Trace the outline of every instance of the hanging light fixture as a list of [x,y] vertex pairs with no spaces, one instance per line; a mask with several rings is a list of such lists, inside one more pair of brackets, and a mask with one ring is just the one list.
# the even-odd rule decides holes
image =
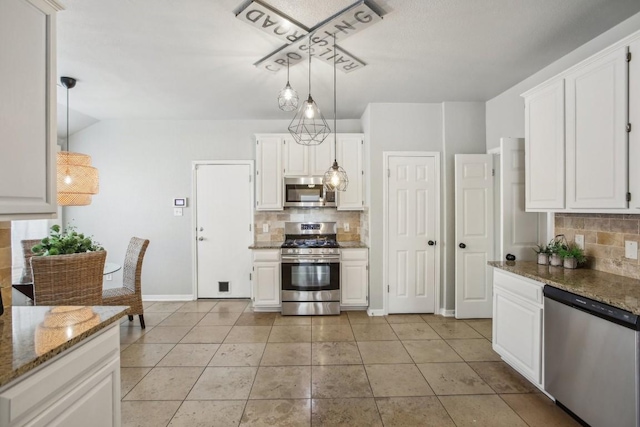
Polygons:
[[311,95],[311,34],[309,40],[308,52],[309,56],[309,92],[308,99],[301,104],[296,114],[292,120],[288,128],[291,134],[297,143],[303,145],[319,145],[324,141],[331,131],[327,123],[318,106],[313,99]]
[[280,110],[287,112],[292,111],[298,108],[299,98],[297,92],[293,90],[289,82],[289,59],[287,56],[287,82],[284,88],[280,92],[278,98],[278,105]]
[[57,199],[58,205],[65,206],[80,206],[89,205],[93,195],[98,193],[99,182],[98,177],[98,170],[91,166],[91,157],[84,154],[69,151],[69,90],[76,86],[76,79],[69,77],[61,77],[61,82],[67,91],[67,124],[66,135],[67,150],[58,152],[57,157]]
[[[344,191],[347,189],[349,181],[346,171],[337,164],[337,154],[332,165],[323,175],[323,187],[329,191]],[[336,92],[337,94],[336,85],[336,58],[337,54],[335,40],[335,33],[334,36],[334,47],[333,51],[334,55],[334,153],[337,153],[337,101]]]

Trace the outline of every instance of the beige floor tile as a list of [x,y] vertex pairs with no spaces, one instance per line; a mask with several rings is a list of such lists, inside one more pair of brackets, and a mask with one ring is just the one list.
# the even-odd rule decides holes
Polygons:
[[253,385],[249,399],[288,399],[311,398],[311,366],[288,366],[284,367],[260,366]]
[[455,427],[455,425],[440,402],[437,397],[433,396],[427,397],[399,397],[377,398],[376,401],[381,417],[385,427],[402,427],[409,426],[432,427]]
[[181,312],[208,312],[218,303],[215,301],[210,301],[201,300],[197,301],[191,301],[186,303],[176,311]]
[[310,408],[311,404],[309,399],[299,399],[295,400],[252,400],[248,401],[243,415],[241,419],[241,426],[254,427],[279,426],[286,426],[297,427],[310,426],[310,421],[311,413]]
[[439,398],[441,402],[455,423],[459,427],[476,427],[480,426],[503,427],[527,427],[527,425],[499,396],[495,395],[485,396],[478,395],[474,396],[443,396]]
[[546,427],[550,426],[559,427],[568,427],[579,426],[579,424],[557,406],[548,398],[543,393],[534,393],[532,394],[512,394],[499,396],[531,427]]
[[191,329],[179,343],[202,344],[218,344],[223,342],[228,335],[232,328],[231,326],[196,326]]
[[366,311],[347,311],[349,321],[352,325],[359,324],[383,324],[388,323],[384,316],[369,316]]
[[203,372],[203,368],[197,367],[155,367],[125,396],[124,400],[184,400],[189,392]]
[[408,323],[425,323],[421,315],[417,314],[393,314],[385,316],[387,322],[391,324]]
[[356,342],[314,342],[312,345],[312,365],[338,365],[363,364]]
[[484,394],[494,394],[493,390],[465,363],[428,363],[417,365],[436,395]]
[[311,326],[273,326],[269,337],[268,342],[311,342]]
[[277,314],[274,322],[274,326],[310,326],[312,323],[312,318],[309,316],[284,316],[280,314]]
[[237,320],[242,314],[241,312],[211,312],[206,314],[199,322],[196,326],[233,326]]
[[247,307],[249,303],[248,301],[220,301],[212,308],[211,312],[243,312]]
[[263,355],[266,344],[262,343],[248,343],[244,344],[222,344],[209,364],[209,366],[258,366]]
[[260,363],[261,366],[286,366],[307,365],[311,365],[311,343],[268,343],[264,352],[264,354]]
[[446,341],[466,362],[485,361],[499,361],[503,359],[495,352],[493,351],[491,342],[484,338],[479,339],[451,339]]
[[432,396],[434,393],[425,380],[416,365],[412,364],[390,364],[386,365],[365,365],[366,372],[374,395],[376,397],[387,397],[402,396],[406,397],[417,396]]
[[355,341],[355,337],[349,324],[343,324],[341,325],[320,325],[312,326],[312,342],[327,341]]
[[154,344],[152,343],[161,344],[178,343],[189,331],[192,327],[184,326],[156,326],[138,339],[137,343]]
[[271,326],[233,326],[231,330],[225,339],[224,343],[244,343],[263,342],[267,342],[271,330]]
[[363,341],[357,343],[362,359],[365,364],[388,364],[413,363],[412,359],[400,341],[395,341],[391,342],[387,341]]
[[398,340],[398,338],[389,324],[353,324],[352,327],[353,332],[357,341]]
[[349,399],[312,399],[312,425],[316,426],[349,427],[365,427],[382,426],[382,422],[374,399],[370,398],[353,398]]
[[344,312],[339,315],[335,316],[336,315],[326,316],[312,316],[312,326],[325,325],[349,325],[349,319],[346,313]]
[[188,395],[187,400],[234,400],[247,399],[256,375],[257,368],[253,367],[207,367],[202,374],[191,390]]
[[247,313],[245,312],[240,315],[235,324],[237,326],[272,326],[275,320],[277,313]]
[[206,313],[194,312],[175,312],[161,322],[158,326],[184,326],[193,327],[204,317]]
[[154,328],[152,327],[147,327],[146,329],[142,329],[139,327],[133,327],[122,326],[120,329],[120,344],[131,344],[135,342],[139,339],[144,335],[149,332]]
[[154,367],[174,346],[174,344],[131,344],[128,348],[121,352],[120,361],[121,367]]
[[525,378],[504,362],[470,362],[469,366],[476,371],[481,378],[497,393],[529,393],[536,392],[538,389]]
[[207,366],[218,349],[220,344],[177,344],[156,366]]
[[157,302],[150,307],[145,309],[145,313],[166,312],[175,312],[185,304],[185,302]]
[[462,359],[444,340],[438,339],[436,340],[402,341],[404,346],[416,364],[417,363],[446,362],[462,362]]
[[391,324],[392,328],[400,340],[418,340],[439,339],[440,337],[427,323],[423,322],[421,323],[403,323]]
[[442,322],[438,323],[430,323],[430,326],[444,339],[460,339],[483,338],[480,334],[464,322]]
[[157,302],[151,301],[143,301],[143,308],[146,309],[150,307],[156,303]]
[[452,323],[463,322],[463,320],[456,319],[455,317],[446,317],[441,315],[431,314],[424,314],[420,316],[428,323]]
[[227,401],[184,401],[169,424],[169,427],[217,427],[238,426],[246,404],[246,400],[229,400]]
[[140,368],[134,368],[120,368],[121,386],[121,397],[124,397],[151,369],[150,367]]
[[[174,312],[145,312],[144,315],[145,324],[147,328],[152,327],[157,325],[163,321]],[[139,326],[139,320],[134,317],[134,321],[130,322],[127,320],[126,324]]]
[[155,427],[167,425],[183,401],[127,401],[121,403],[121,411],[122,427]]
[[486,338],[490,340],[492,339],[492,319],[474,319],[472,320],[466,320],[465,323],[466,323],[479,333]]
[[121,352],[125,350],[126,348],[130,346],[130,344],[120,344],[120,350]]
[[314,399],[332,398],[373,397],[370,385],[363,365],[352,365],[346,366],[312,366],[312,395]]

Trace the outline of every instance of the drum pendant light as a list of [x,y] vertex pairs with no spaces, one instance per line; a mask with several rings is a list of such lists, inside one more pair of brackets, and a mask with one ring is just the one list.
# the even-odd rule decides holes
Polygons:
[[309,92],[308,99],[301,104],[296,114],[288,127],[289,131],[297,143],[303,145],[319,145],[324,141],[331,131],[327,123],[318,106],[311,96],[311,58],[312,54],[311,43],[311,36],[310,34],[308,47],[309,59]]
[[334,153],[336,153],[333,164],[323,175],[323,187],[329,191],[344,191],[347,189],[349,181],[346,171],[338,165],[337,158],[337,101],[336,92],[337,94],[336,85],[336,62],[337,52],[335,46],[335,33],[334,35],[334,47],[333,51],[334,57]]
[[76,79],[69,77],[61,77],[61,82],[67,91],[67,140],[67,151],[61,151],[57,153],[57,204],[63,206],[80,206],[89,205],[92,199],[92,195],[97,194],[99,186],[98,170],[91,166],[91,157],[87,155],[79,153],[69,152],[69,90],[76,86]]
[[289,79],[289,58],[287,58],[287,82],[284,88],[280,92],[278,98],[278,103],[279,109],[283,111],[288,112],[292,111],[298,108],[299,98],[297,92],[290,86]]

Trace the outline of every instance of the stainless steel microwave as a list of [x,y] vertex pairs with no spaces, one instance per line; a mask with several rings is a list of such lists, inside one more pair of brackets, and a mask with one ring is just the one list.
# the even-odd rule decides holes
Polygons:
[[295,177],[293,178],[284,178],[284,207],[336,207],[336,198],[335,191],[327,191],[322,184],[322,177]]

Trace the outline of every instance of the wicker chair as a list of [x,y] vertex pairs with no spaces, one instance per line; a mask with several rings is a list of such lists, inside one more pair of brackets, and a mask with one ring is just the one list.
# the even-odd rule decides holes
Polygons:
[[19,284],[29,284],[33,282],[32,274],[31,269],[30,258],[34,256],[32,251],[32,247],[40,243],[41,243],[41,239],[28,239],[26,240],[21,240],[21,244],[23,253],[24,260],[23,265],[23,269]]
[[102,293],[103,273],[107,252],[102,251],[51,256],[33,256],[30,261],[33,277],[34,299],[34,305],[76,305],[83,306],[102,305]]
[[127,305],[131,307],[130,311],[129,320],[133,321],[133,315],[139,315],[141,328],[145,329],[143,306],[141,292],[141,275],[143,259],[147,248],[149,244],[149,240],[133,237],[130,241],[125,258],[123,270],[123,286],[119,288],[109,289],[103,291],[103,305]]

